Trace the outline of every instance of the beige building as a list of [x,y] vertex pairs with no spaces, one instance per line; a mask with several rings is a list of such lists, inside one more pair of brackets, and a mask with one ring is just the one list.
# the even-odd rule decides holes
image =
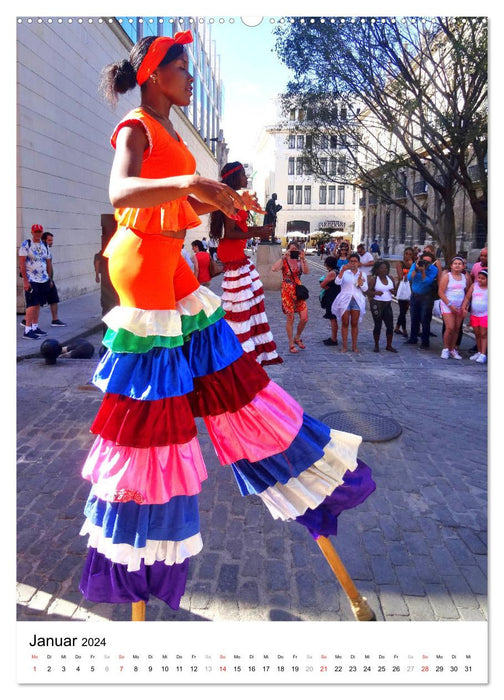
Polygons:
[[[96,290],[93,262],[95,253],[101,249],[102,227],[110,228],[113,210],[108,198],[108,182],[113,153],[109,140],[115,125],[126,112],[139,104],[140,94],[138,89],[122,96],[115,110],[103,99],[98,90],[100,72],[105,65],[127,56],[140,31],[170,35],[175,31],[191,27],[196,38],[190,49],[191,67],[194,73],[196,102],[184,110],[176,109],[172,115],[174,125],[195,156],[199,174],[218,179],[219,164],[226,156],[220,128],[221,92],[218,59],[207,25],[185,20],[171,23],[169,18],[152,26],[134,17],[132,22],[117,18],[20,18],[17,24],[17,165],[16,268],[19,244],[29,237],[32,224],[37,223],[54,234],[53,254],[56,280],[61,300]],[[208,235],[208,215],[201,226],[190,231],[190,240]],[[24,312],[24,299],[21,280],[17,274],[17,311]]]
[[266,127],[259,140],[254,161],[253,187],[257,192],[261,203],[265,204],[273,193],[277,193],[277,201],[282,207],[278,214],[276,234],[283,239],[289,230],[302,230],[311,234],[322,230],[334,230],[353,236],[355,229],[355,221],[358,204],[358,189],[338,182],[338,175],[344,176],[346,167],[344,151],[336,136],[327,137],[328,143],[321,144],[320,157],[321,167],[328,175],[327,179],[311,174],[303,162],[303,150],[309,137],[303,129],[304,117],[300,110],[293,110],[288,121],[281,123],[280,116],[278,124]]

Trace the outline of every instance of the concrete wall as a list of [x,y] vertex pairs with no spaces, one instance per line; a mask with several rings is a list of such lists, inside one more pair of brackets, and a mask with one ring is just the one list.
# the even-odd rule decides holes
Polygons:
[[[98,18],[80,23],[75,19],[71,22],[64,18],[62,23],[22,19],[17,25],[17,207],[15,265],[18,266],[17,251],[22,240],[30,237],[31,224],[38,223],[54,234],[53,252],[56,284],[62,299],[84,294],[96,288],[92,259],[100,246],[101,229],[100,218],[102,214],[113,213],[108,197],[108,183],[113,154],[109,137],[122,115],[140,103],[140,92],[136,90],[122,96],[115,111],[103,99],[98,91],[100,70],[107,64],[129,54],[128,42],[105,21],[99,22]],[[181,112],[172,115],[175,126],[194,154],[201,174],[216,178],[217,166],[211,153]],[[207,216],[203,225],[191,233],[191,239],[208,235]],[[17,298],[18,311],[25,309],[21,281],[17,274],[18,281]]]

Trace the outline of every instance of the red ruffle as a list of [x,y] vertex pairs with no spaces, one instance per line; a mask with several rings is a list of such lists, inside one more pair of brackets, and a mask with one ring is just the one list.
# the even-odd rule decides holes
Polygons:
[[187,443],[196,436],[197,430],[189,402],[186,396],[171,397],[153,401],[136,400],[119,394],[106,393],[99,410],[91,427],[91,432],[113,442],[118,445],[142,448]]
[[265,312],[264,300],[261,300],[260,302],[253,306],[243,311],[237,312],[226,310],[225,315],[226,320],[238,323],[249,320],[253,316]]
[[267,386],[270,380],[267,374],[263,371],[258,369],[257,363],[245,354],[229,366],[217,372],[194,380],[194,390],[187,395],[194,415],[202,417],[218,415],[225,412],[235,412],[250,403],[257,393]]

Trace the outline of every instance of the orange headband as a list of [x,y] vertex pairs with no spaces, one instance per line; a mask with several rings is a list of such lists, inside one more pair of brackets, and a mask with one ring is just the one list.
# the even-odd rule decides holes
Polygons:
[[137,72],[137,82],[140,86],[149,78],[163,60],[168,50],[175,44],[185,44],[193,42],[193,37],[190,30],[176,33],[173,37],[157,37],[151,44]]

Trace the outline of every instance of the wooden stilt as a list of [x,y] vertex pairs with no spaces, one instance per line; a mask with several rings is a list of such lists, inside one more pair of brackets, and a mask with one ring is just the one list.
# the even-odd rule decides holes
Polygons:
[[132,603],[132,615],[131,617],[132,621],[145,621],[145,617],[146,605],[144,601],[141,601]]
[[369,605],[365,597],[360,594],[330,540],[324,536],[319,536],[316,541],[323,553],[333,572],[337,578],[348,597],[355,617],[359,621],[376,621],[376,617]]

